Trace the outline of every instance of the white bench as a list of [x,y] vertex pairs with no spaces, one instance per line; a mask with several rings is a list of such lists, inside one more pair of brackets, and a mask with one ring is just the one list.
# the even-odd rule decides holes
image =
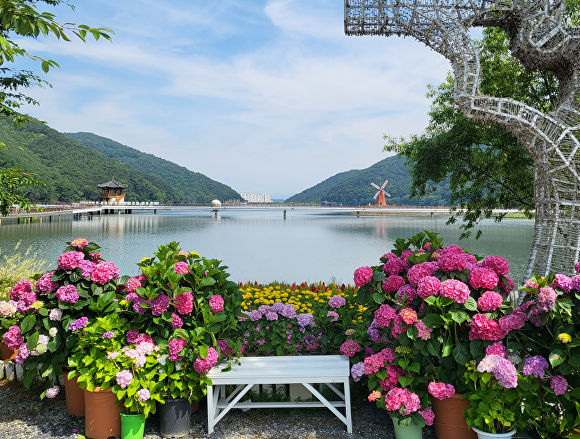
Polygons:
[[[349,383],[350,369],[349,359],[345,356],[333,355],[315,355],[311,356],[247,357],[240,358],[240,366],[232,362],[232,369],[228,372],[220,371],[228,365],[224,363],[213,368],[207,373],[212,382],[207,389],[208,419],[208,434],[213,433],[215,425],[233,408],[245,409],[258,408],[296,408],[327,407],[346,425],[348,433],[352,433],[352,426]],[[256,384],[295,384],[303,384],[319,401],[257,402],[248,401],[240,402],[241,398]],[[324,383],[340,397],[342,401],[329,401],[317,390],[311,385],[317,383]],[[226,385],[236,385],[235,389],[230,395],[226,395]],[[333,383],[344,383],[344,393],[335,387]],[[345,407],[345,415],[338,411],[337,407]]]

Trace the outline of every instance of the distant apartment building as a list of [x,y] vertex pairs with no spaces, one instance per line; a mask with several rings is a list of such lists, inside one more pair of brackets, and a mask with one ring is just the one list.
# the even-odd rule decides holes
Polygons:
[[240,193],[241,197],[248,202],[255,203],[272,203],[272,201],[271,194],[267,193],[266,194],[256,193],[258,194],[252,193]]

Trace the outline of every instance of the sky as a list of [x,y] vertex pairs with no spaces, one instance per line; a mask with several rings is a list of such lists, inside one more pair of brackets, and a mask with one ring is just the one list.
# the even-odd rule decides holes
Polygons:
[[385,37],[345,37],[343,0],[85,0],[73,1],[75,12],[63,5],[56,8],[40,5],[56,15],[57,22],[70,22],[114,29],[113,41],[62,42],[53,37],[18,42],[31,53],[56,61],[60,67],[43,75],[39,63],[18,61],[16,67],[34,69],[53,86],[31,90],[30,95],[41,101],[39,106],[27,106],[24,110],[61,132],[91,132],[179,164],[228,185],[238,192],[270,193],[275,198],[285,198],[306,189],[342,171],[366,168],[388,156],[382,151],[384,135],[399,137],[424,132],[430,102],[425,96],[427,83],[440,84],[450,69],[448,61],[411,38]]

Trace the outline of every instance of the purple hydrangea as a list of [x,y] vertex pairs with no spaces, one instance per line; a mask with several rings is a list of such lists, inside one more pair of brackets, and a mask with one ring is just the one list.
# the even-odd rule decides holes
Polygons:
[[343,306],[347,303],[344,297],[337,295],[330,297],[328,304],[331,307],[335,309]]
[[110,331],[103,333],[102,338],[112,339],[114,336],[114,331]]
[[169,297],[163,294],[159,294],[155,299],[154,298],[151,305],[152,315],[155,316],[159,316],[168,309],[170,301]]
[[287,318],[296,318],[297,314],[296,315],[296,310],[293,305],[289,304],[285,305],[283,310],[279,313],[283,316]]
[[549,363],[543,356],[537,355],[538,356],[530,357],[526,358],[522,371],[522,374],[525,376],[533,375],[538,378],[544,378],[545,374],[545,370],[549,367]]
[[266,319],[272,321],[276,320],[278,319],[278,315],[276,312],[270,311],[265,314]]
[[365,369],[364,362],[359,362],[355,364],[354,364],[351,369],[351,375],[354,381],[357,382],[359,381],[361,377],[365,374]]
[[57,396],[59,392],[60,389],[59,386],[55,386],[46,390],[46,397],[51,399]]
[[556,395],[562,395],[566,392],[568,385],[567,380],[562,376],[558,375],[553,377],[550,382],[550,385],[552,389]]
[[301,313],[303,314],[299,314],[296,318],[297,322],[301,328],[305,328],[307,326],[314,327],[316,326],[313,315],[308,313]]
[[86,317],[82,317],[70,323],[68,330],[71,331],[75,331],[80,329],[85,328],[88,322],[88,318]]

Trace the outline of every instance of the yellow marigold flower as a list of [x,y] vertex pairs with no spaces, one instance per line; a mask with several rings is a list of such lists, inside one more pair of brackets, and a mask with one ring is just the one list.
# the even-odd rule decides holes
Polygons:
[[39,309],[43,306],[43,302],[39,301],[37,301],[33,303],[32,302],[31,307],[35,309]]
[[298,311],[299,310],[299,306],[297,304],[293,304],[293,305],[296,311],[297,310]]
[[558,338],[561,342],[566,344],[567,343],[571,342],[572,338],[569,334],[565,333],[562,333],[558,335]]
[[141,259],[141,262],[144,262],[151,259],[152,258],[146,257],[145,257]]
[[191,252],[189,253],[192,258],[200,258],[200,256],[198,252]]

